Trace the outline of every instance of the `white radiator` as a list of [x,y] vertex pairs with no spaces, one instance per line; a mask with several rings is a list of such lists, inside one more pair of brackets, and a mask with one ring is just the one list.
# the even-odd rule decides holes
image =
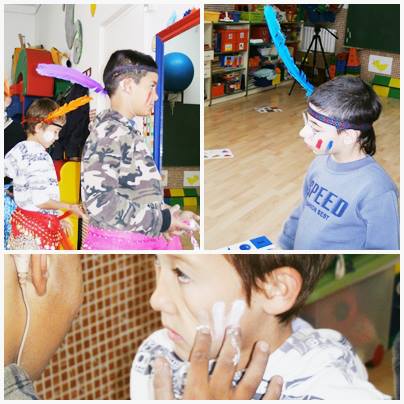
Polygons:
[[[335,53],[336,40],[334,36],[332,36],[326,29],[320,29],[320,35],[321,41],[325,52],[331,53]],[[301,31],[300,50],[306,52],[312,40],[314,33],[314,27],[308,27],[304,26]],[[319,43],[317,45],[317,51],[320,52],[321,50]],[[338,32],[334,29],[330,29],[331,32],[335,34]],[[314,51],[314,42],[311,50]]]

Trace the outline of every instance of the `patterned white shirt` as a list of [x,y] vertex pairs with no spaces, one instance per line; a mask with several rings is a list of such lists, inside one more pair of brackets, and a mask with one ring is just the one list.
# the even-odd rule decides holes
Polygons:
[[[269,380],[275,375],[282,376],[284,383],[280,400],[315,400],[322,399],[345,400],[389,399],[390,397],[380,392],[368,381],[366,369],[350,344],[345,337],[338,332],[330,329],[316,329],[299,317],[292,322],[292,335],[275,351],[270,356],[263,377],[252,399],[258,400],[262,399],[267,389]],[[167,335],[166,330],[162,329],[155,332],[144,341],[138,350],[133,362],[131,371],[130,392],[131,400],[143,400],[154,399],[153,384],[152,364],[156,356],[164,356],[169,362],[172,371],[174,395],[177,399],[181,399],[187,372],[188,363],[183,361],[174,353],[173,344]],[[233,381],[234,385],[241,379],[243,372],[239,371],[234,376]],[[210,361],[211,371],[215,361]]]
[[4,175],[13,179],[14,198],[17,206],[26,210],[58,215],[59,211],[42,209],[37,206],[51,199],[56,201],[60,201],[60,196],[56,171],[51,157],[43,146],[36,142],[27,140],[19,143],[6,154],[4,161]]

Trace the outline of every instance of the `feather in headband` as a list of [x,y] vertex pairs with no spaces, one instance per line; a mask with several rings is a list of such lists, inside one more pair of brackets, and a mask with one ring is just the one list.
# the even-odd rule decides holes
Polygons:
[[43,122],[49,124],[56,120],[60,117],[90,102],[93,99],[89,96],[83,96],[63,105],[50,113],[44,118],[25,118],[22,123],[33,122]]
[[264,6],[264,13],[269,30],[273,41],[280,57],[284,63],[289,72],[292,76],[306,91],[306,95],[309,96],[313,93],[314,87],[308,80],[306,76],[296,65],[293,59],[290,54],[288,49],[285,43],[285,38],[283,34],[279,23],[276,17],[276,13],[271,6]]
[[36,70],[38,74],[44,76],[62,79],[70,82],[76,84],[80,85],[91,90],[93,90],[97,93],[104,93],[106,92],[103,86],[95,80],[75,69],[66,67],[60,65],[54,64],[38,64]]

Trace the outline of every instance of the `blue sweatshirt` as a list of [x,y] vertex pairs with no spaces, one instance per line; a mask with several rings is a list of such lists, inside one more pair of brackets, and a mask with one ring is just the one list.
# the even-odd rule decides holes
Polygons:
[[304,180],[303,201],[293,212],[285,224],[278,242],[282,249],[317,250],[384,249],[399,249],[399,228],[398,191],[391,178],[373,158],[369,156],[357,161],[346,163],[338,163],[329,156],[318,156],[312,163]]

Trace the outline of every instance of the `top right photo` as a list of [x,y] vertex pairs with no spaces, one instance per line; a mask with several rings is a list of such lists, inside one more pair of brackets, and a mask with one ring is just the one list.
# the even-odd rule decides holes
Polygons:
[[206,4],[204,14],[205,188],[205,248],[212,250],[399,250],[400,118],[400,4],[394,4],[284,5]]

